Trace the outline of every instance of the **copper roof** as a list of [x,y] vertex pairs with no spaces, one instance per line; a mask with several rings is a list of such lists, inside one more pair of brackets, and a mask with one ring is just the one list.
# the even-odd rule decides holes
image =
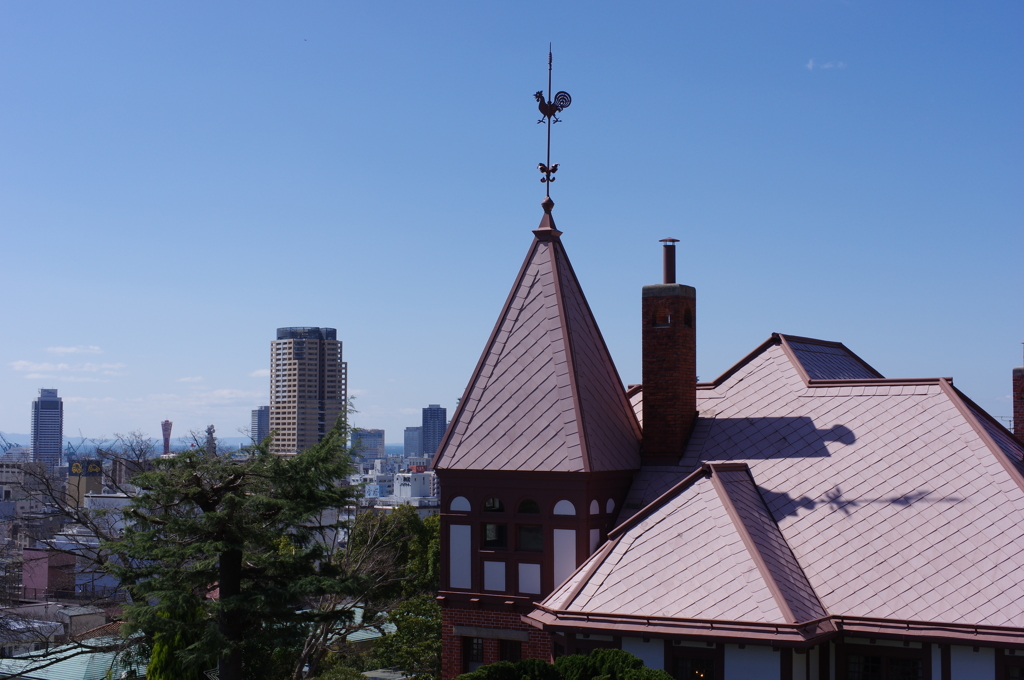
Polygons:
[[[634,482],[608,546],[599,551],[529,617],[535,624],[622,627],[642,618],[667,630],[681,626],[724,634],[721,622],[734,622],[749,637],[758,626],[813,622],[812,628],[785,628],[797,638],[826,631],[820,617],[843,621],[844,628],[882,631],[888,626],[974,633],[1020,639],[1024,614],[1024,446],[953,387],[949,378],[886,380],[841,344],[775,335],[714,382],[698,386],[699,420],[678,466],[642,467]],[[642,393],[631,394],[634,409],[642,415]]]
[[437,469],[588,472],[638,469],[640,431],[612,360],[556,230],[540,228],[534,240],[432,465]]

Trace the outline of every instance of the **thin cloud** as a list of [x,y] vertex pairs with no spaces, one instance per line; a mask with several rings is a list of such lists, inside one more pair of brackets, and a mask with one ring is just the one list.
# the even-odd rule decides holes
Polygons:
[[819,70],[838,69],[842,69],[846,68],[846,63],[842,61],[831,61],[821,64],[816,64],[814,59],[812,57],[804,66],[809,70],[813,70],[817,67]]
[[253,371],[248,374],[251,377],[270,377],[270,370],[265,368],[264,369],[260,369]]
[[27,379],[40,381],[39,380],[70,382],[96,382],[105,383],[110,381],[105,379],[83,376],[63,374],[57,375],[37,373],[30,373],[23,376]]
[[183,377],[176,380],[178,382],[190,383],[194,383],[203,381],[203,376],[195,376],[193,377]]
[[99,363],[89,362],[78,364],[39,362],[34,362],[23,360],[19,360],[10,363],[13,370],[21,372],[26,371],[33,373],[74,372],[83,372],[100,373],[113,376],[122,375],[118,370],[125,368],[125,364],[117,363]]
[[52,353],[63,355],[66,354],[99,354],[103,352],[100,347],[92,345],[86,346],[78,345],[80,346],[64,347],[49,347],[45,350]]
[[110,372],[124,368],[125,364],[118,363],[114,364],[110,363],[93,363],[90,362],[74,366],[70,370],[75,371],[102,372],[105,374],[111,374]]
[[48,372],[70,370],[70,365],[65,363],[56,364],[45,362],[38,363],[22,360],[11,362],[12,368],[17,371]]

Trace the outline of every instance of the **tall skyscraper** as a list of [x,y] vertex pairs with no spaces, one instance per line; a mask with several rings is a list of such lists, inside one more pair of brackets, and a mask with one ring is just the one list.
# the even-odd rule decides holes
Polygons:
[[270,429],[270,406],[263,406],[251,411],[251,422],[250,437],[257,443],[261,442],[269,435]]
[[436,404],[432,404],[422,410],[422,454],[428,458],[433,457],[440,444],[447,426],[446,409]]
[[161,421],[161,427],[163,439],[163,455],[170,455],[170,442],[172,427],[172,422],[168,420]]
[[337,329],[313,327],[290,327],[277,329],[277,340],[271,342],[270,411],[270,430],[277,432],[271,449],[274,453],[283,454],[297,453],[321,441],[347,407],[347,363],[342,360],[342,342],[337,340]]
[[351,433],[352,447],[354,453],[366,459],[382,459],[386,457],[385,440],[385,431],[382,429],[368,429],[354,428]]
[[57,396],[58,389],[40,389],[38,398],[32,402],[31,439],[32,459],[36,462],[43,462],[48,470],[60,466],[63,439],[63,406],[62,399]]
[[422,427],[406,427],[404,433],[404,457],[417,456],[421,456],[423,450]]

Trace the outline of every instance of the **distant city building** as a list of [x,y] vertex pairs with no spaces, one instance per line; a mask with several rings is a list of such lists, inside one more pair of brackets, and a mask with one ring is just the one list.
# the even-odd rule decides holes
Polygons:
[[337,340],[337,329],[313,327],[277,328],[277,340],[271,342],[270,411],[270,430],[277,432],[271,450],[277,454],[296,454],[321,441],[347,407],[347,363],[343,361],[342,342]]
[[404,433],[404,456],[408,458],[414,456],[421,456],[423,452],[423,440],[422,435],[423,429],[420,425],[416,427],[406,427]]
[[427,472],[423,471],[417,472],[410,471],[396,474],[394,478],[395,492],[396,496],[407,498],[416,497],[426,497],[431,496],[432,485],[431,478],[435,476],[433,472]]
[[270,406],[263,406],[251,411],[251,422],[250,435],[253,440],[258,443],[263,441],[270,434]]
[[38,398],[32,402],[31,439],[32,456],[34,461],[44,463],[49,470],[60,466],[63,437],[63,406],[62,399],[57,396],[58,389],[40,389]]
[[79,458],[70,462],[66,487],[67,501],[72,506],[81,508],[86,506],[85,498],[87,494],[99,494],[102,490],[102,482],[103,468],[101,459],[83,459]]
[[168,420],[161,421],[161,427],[163,439],[163,455],[168,455],[170,452],[170,443],[172,427],[173,423]]
[[437,450],[442,440],[447,424],[446,409],[436,404],[432,404],[422,410],[422,455],[431,458]]
[[352,447],[354,453],[361,456],[366,459],[386,458],[385,443],[385,431],[382,429],[364,429],[356,428],[351,431]]

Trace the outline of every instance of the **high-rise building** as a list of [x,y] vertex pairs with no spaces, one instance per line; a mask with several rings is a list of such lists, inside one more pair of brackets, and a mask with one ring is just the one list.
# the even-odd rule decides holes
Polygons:
[[354,428],[351,433],[352,447],[354,453],[366,459],[382,459],[386,457],[385,440],[385,431],[382,429],[368,429]]
[[31,439],[32,456],[34,461],[44,463],[48,470],[60,466],[63,440],[63,406],[62,399],[57,396],[58,389],[40,389],[38,398],[32,402]]
[[441,442],[447,426],[446,409],[437,404],[432,404],[422,410],[422,454],[428,457],[433,457]]
[[337,329],[313,327],[289,327],[277,329],[277,340],[271,342],[270,411],[270,430],[276,432],[271,451],[281,454],[295,454],[321,441],[347,408],[347,363],[342,360],[342,342],[337,340]]
[[172,427],[172,422],[168,420],[161,421],[161,426],[163,441],[163,455],[170,455],[170,442]]
[[257,443],[261,442],[270,434],[270,406],[262,406],[251,411],[251,422],[250,437]]
[[404,456],[408,457],[412,456],[417,457],[422,455],[423,450],[422,427],[419,426],[415,427],[406,427],[404,433]]

